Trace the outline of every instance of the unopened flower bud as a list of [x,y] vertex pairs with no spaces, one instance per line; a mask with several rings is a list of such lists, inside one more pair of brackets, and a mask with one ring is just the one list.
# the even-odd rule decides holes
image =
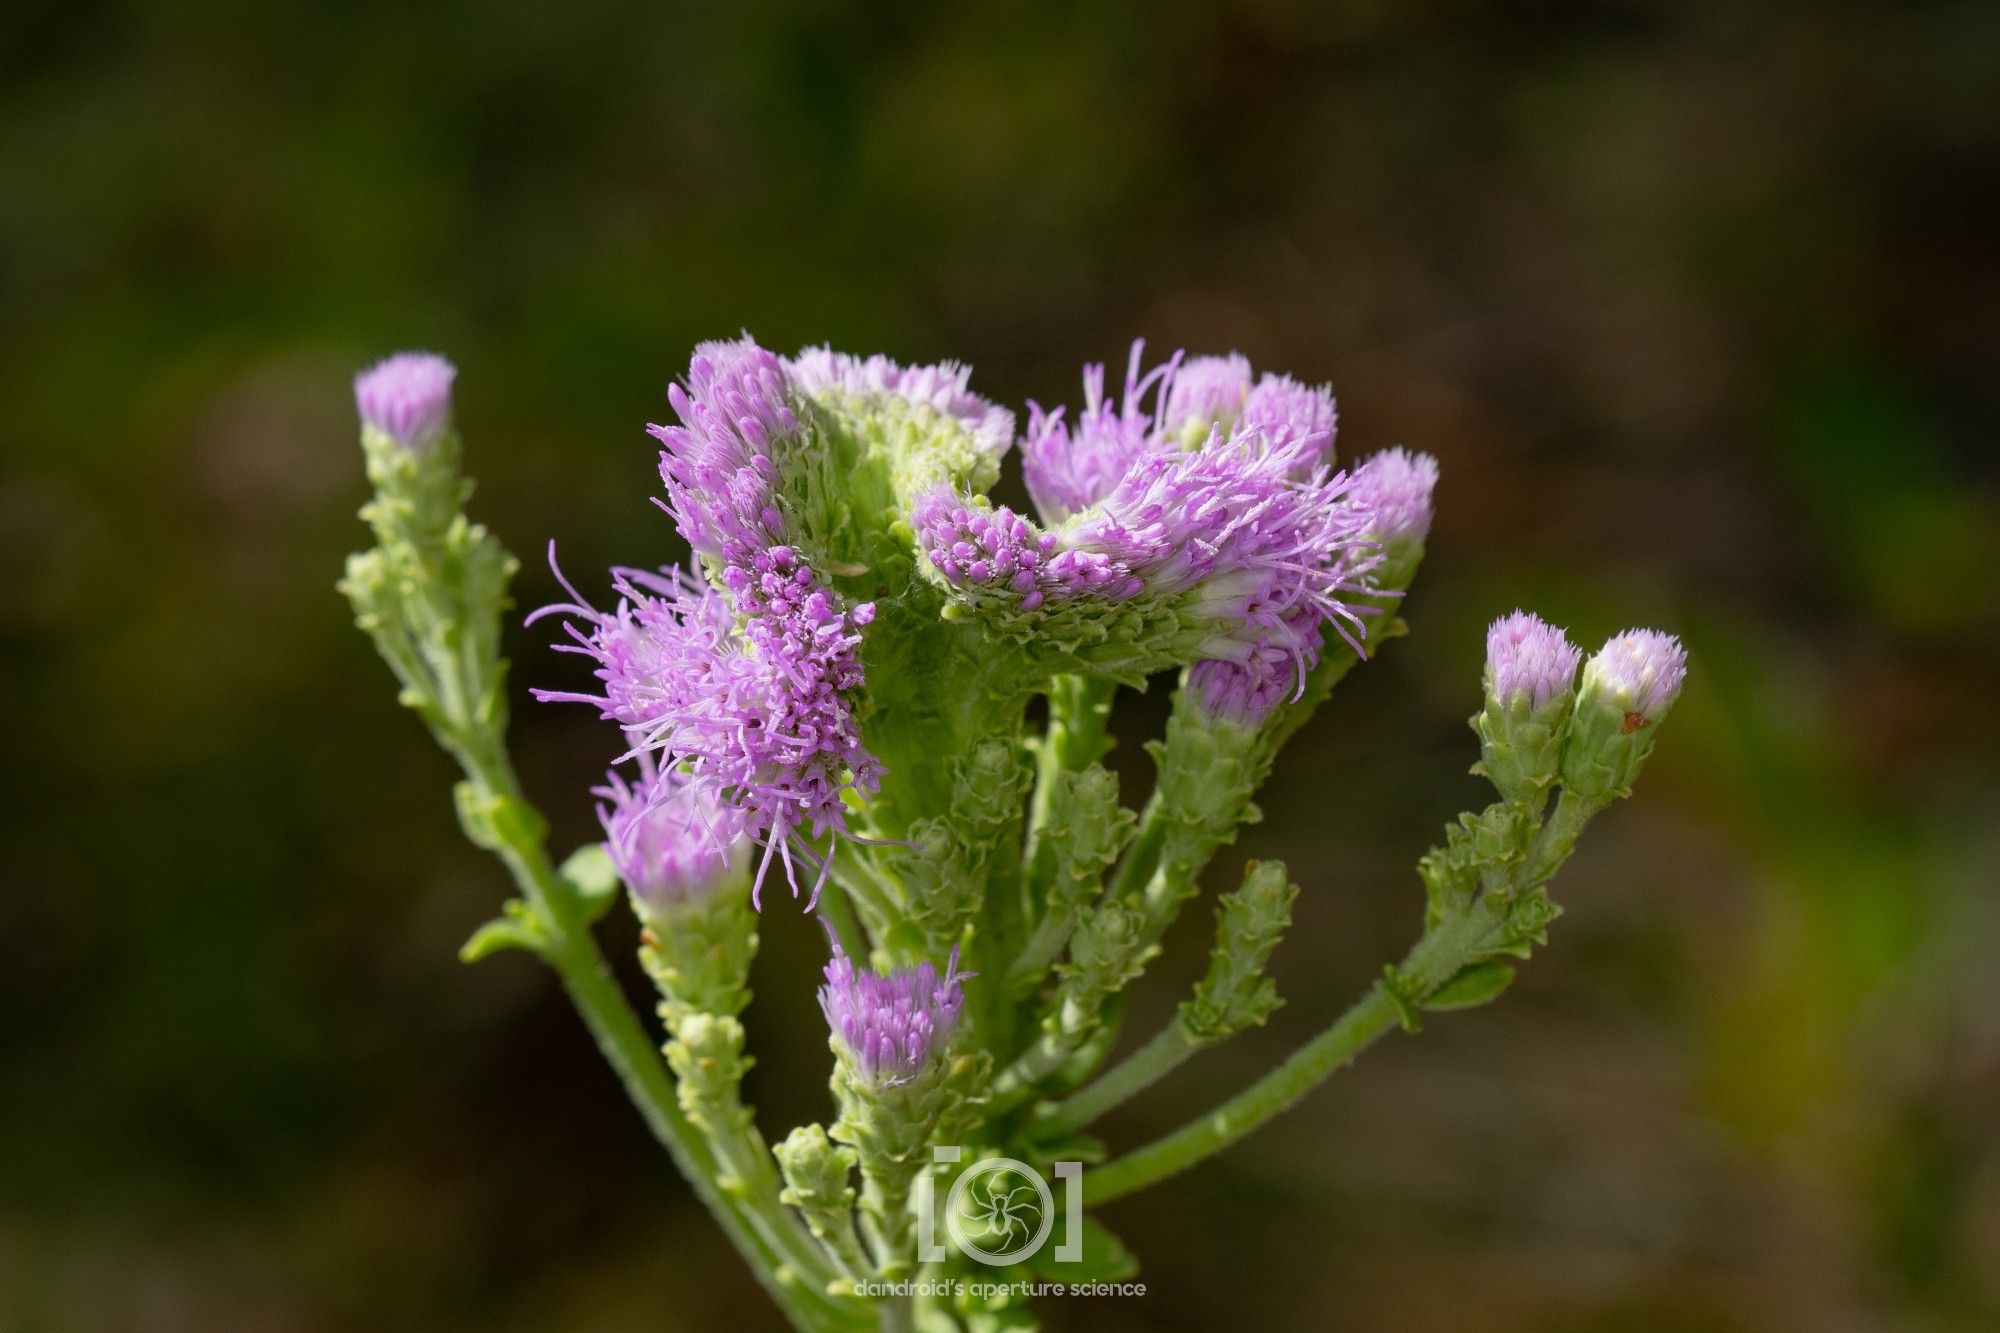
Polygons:
[[1482,741],[1481,770],[1507,800],[1532,802],[1545,794],[1558,775],[1580,653],[1559,628],[1521,610],[1496,620],[1488,630],[1484,706],[1472,722]]
[[1628,630],[1611,638],[1584,666],[1573,719],[1561,762],[1564,787],[1581,800],[1600,803],[1626,793],[1653,744],[1657,726],[1679,695],[1686,676],[1686,650],[1675,636],[1652,630]]
[[1421,558],[1433,515],[1433,492],[1439,476],[1438,462],[1432,456],[1396,447],[1369,456],[1354,469],[1351,495],[1373,513],[1368,535],[1382,546],[1382,559],[1376,577],[1384,589],[1399,590],[1407,587]]
[[911,969],[881,974],[859,967],[838,948],[825,969],[826,981],[818,995],[837,1049],[850,1068],[869,1084],[892,1085],[909,1081],[941,1057],[950,1043],[963,1004],[962,973],[958,972],[955,949],[942,976],[928,960]]
[[750,841],[742,832],[742,815],[710,793],[667,770],[629,784],[616,772],[595,793],[603,799],[598,814],[606,835],[606,847],[619,874],[649,921],[662,921],[676,909],[707,898],[725,887],[747,887]]
[[416,451],[426,447],[450,427],[455,367],[443,357],[427,352],[406,352],[389,357],[356,377],[354,384],[356,403],[365,428],[382,433],[405,449]]

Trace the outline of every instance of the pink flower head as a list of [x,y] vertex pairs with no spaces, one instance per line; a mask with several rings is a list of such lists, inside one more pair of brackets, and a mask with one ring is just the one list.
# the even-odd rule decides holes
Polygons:
[[414,351],[395,354],[356,376],[354,387],[357,407],[364,426],[384,433],[405,449],[419,450],[441,435],[450,425],[455,367],[444,358],[432,353]]
[[1433,456],[1396,447],[1369,456],[1353,472],[1353,493],[1356,500],[1372,511],[1371,530],[1376,539],[1385,543],[1410,539],[1420,541],[1427,535],[1433,517],[1432,494],[1440,472]]
[[1613,708],[1649,721],[1661,718],[1677,698],[1685,681],[1687,654],[1677,637],[1648,628],[1623,631],[1609,639],[1584,666],[1582,693]]
[[684,537],[700,554],[719,559],[736,558],[784,539],[784,523],[773,489],[778,469],[775,454],[791,445],[801,425],[792,404],[793,386],[784,362],[746,336],[734,341],[701,343],[691,361],[685,385],[671,385],[667,396],[680,424],[647,427],[661,444],[660,471],[668,493],[667,508]]
[[[601,694],[536,690],[537,699],[588,703],[625,729],[632,757],[642,755],[696,789],[699,799],[739,810],[744,835],[764,840],[765,851],[756,873],[757,894],[774,857],[781,857],[796,894],[798,886],[794,856],[814,860],[806,838],[848,832],[843,794],[848,790],[874,791],[881,767],[862,745],[848,694],[861,686],[860,631],[874,616],[871,603],[846,609],[786,547],[774,547],[724,571],[729,596],[680,571],[614,570],[619,602],[611,612],[600,612],[565,584],[572,600],[542,608],[529,618],[564,615],[571,642],[558,647],[596,659]],[[827,868],[823,861],[811,894],[815,902]]]
[[1572,688],[1581,655],[1562,630],[1525,611],[1519,610],[1496,620],[1488,629],[1486,644],[1486,668],[1489,694],[1505,708],[1525,707],[1530,711],[1539,711]]
[[1063,408],[1049,413],[1031,402],[1028,432],[1020,444],[1026,484],[1038,510],[1049,524],[1059,523],[1105,498],[1141,454],[1157,445],[1160,436],[1159,401],[1162,388],[1174,375],[1181,355],[1142,373],[1143,339],[1132,345],[1123,397],[1115,405],[1104,397],[1105,367],[1096,363],[1084,368],[1084,405],[1073,424],[1065,420]]
[[605,831],[607,850],[623,882],[650,909],[657,913],[701,899],[747,867],[750,843],[743,833],[743,817],[734,807],[715,799],[714,793],[674,772],[653,770],[629,784],[615,770],[595,792],[601,799],[597,814]]
[[833,1036],[852,1066],[867,1080],[884,1086],[906,1082],[946,1052],[964,1001],[962,982],[968,974],[957,972],[957,951],[953,951],[943,975],[928,960],[911,969],[881,974],[856,966],[836,945],[818,997]]

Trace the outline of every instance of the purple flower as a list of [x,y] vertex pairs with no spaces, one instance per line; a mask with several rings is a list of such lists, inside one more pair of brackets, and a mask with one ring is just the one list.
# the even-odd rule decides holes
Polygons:
[[1657,720],[1669,709],[1680,693],[1686,674],[1686,651],[1676,637],[1656,630],[1634,629],[1612,636],[1584,666],[1581,693],[1589,699],[1638,719],[1638,725]]
[[857,967],[837,946],[825,970],[826,982],[819,990],[820,1003],[832,1033],[849,1062],[868,1081],[887,1086],[906,1082],[943,1054],[949,1044],[963,1004],[962,982],[967,974],[957,972],[957,953],[954,949],[943,976],[928,960],[911,969],[881,975]]
[[1242,411],[1241,426],[1259,431],[1273,449],[1292,453],[1301,468],[1332,461],[1337,417],[1335,400],[1329,386],[1307,386],[1287,375],[1266,375],[1250,391]]
[[[537,699],[590,703],[625,730],[632,755],[642,755],[696,789],[699,798],[740,811],[743,833],[766,843],[756,874],[758,892],[774,858],[782,858],[796,894],[798,886],[794,856],[816,859],[804,838],[848,831],[843,792],[876,790],[882,768],[862,745],[849,696],[861,684],[860,631],[873,617],[872,603],[847,609],[787,547],[765,549],[723,572],[727,595],[680,571],[613,571],[619,602],[610,613],[597,610],[565,583],[572,600],[539,609],[529,621],[552,614],[565,616],[571,643],[557,647],[595,658],[601,694],[535,690]],[[811,894],[815,902],[827,868],[823,861]]]
[[1298,612],[1330,624],[1360,650],[1357,633],[1364,625],[1360,595],[1374,590],[1366,578],[1380,557],[1366,537],[1368,511],[1349,496],[1349,478],[1318,465],[1303,480],[1293,476],[1294,454],[1274,447],[1255,430],[1240,430],[1234,437],[1190,453],[1150,453],[1137,461],[1108,498],[1059,534],[1065,550],[1102,558],[1135,577],[1150,596],[1181,599],[1184,611],[1219,623],[1206,655],[1246,661],[1252,648],[1275,634],[1295,642]]
[[861,358],[822,347],[805,349],[789,362],[793,380],[802,390],[817,397],[836,392],[862,397],[890,396],[956,419],[973,437],[979,448],[997,457],[1005,453],[1013,439],[1013,414],[969,390],[970,367],[950,361],[933,365],[903,366],[881,354]]
[[682,535],[700,554],[719,559],[740,559],[785,538],[785,526],[773,488],[779,468],[775,455],[793,444],[801,426],[791,401],[795,390],[784,362],[746,336],[734,341],[700,343],[691,361],[685,387],[670,385],[668,398],[680,424],[648,426],[648,431],[663,445],[659,468],[668,493],[667,507]]
[[1209,718],[1253,729],[1279,705],[1298,694],[1304,675],[1317,663],[1322,646],[1321,633],[1310,617],[1294,617],[1294,622],[1256,642],[1242,661],[1210,659],[1194,663],[1188,671],[1188,686],[1201,710]]
[[1496,620],[1488,629],[1486,648],[1487,693],[1505,709],[1525,708],[1531,712],[1540,711],[1572,688],[1581,654],[1560,629],[1527,612],[1519,610]]
[[736,809],[715,799],[714,793],[672,771],[648,771],[630,785],[615,770],[595,793],[602,799],[597,811],[607,839],[607,850],[623,882],[655,914],[701,899],[747,867],[750,841],[743,835],[743,818]]
[[[1031,402],[1028,431],[1020,444],[1024,476],[1037,509],[1048,523],[1057,524],[1107,497],[1139,455],[1157,446],[1162,431],[1156,403],[1162,386],[1173,377],[1180,355],[1142,374],[1143,339],[1132,346],[1123,398],[1114,406],[1104,395],[1105,366],[1096,363],[1084,368],[1085,402],[1073,425],[1065,421],[1063,408],[1049,413]],[[1147,405],[1148,397],[1157,400],[1154,408]]]
[[455,366],[439,355],[423,352],[404,352],[388,358],[356,376],[354,387],[358,411],[365,426],[384,433],[405,449],[418,450],[440,436],[450,424]]
[[1432,494],[1440,472],[1433,456],[1396,447],[1371,455],[1356,468],[1353,475],[1353,497],[1372,512],[1371,533],[1383,543],[1425,539],[1433,517]]
[[1213,429],[1220,427],[1226,432],[1242,415],[1252,390],[1253,374],[1249,361],[1239,353],[1226,355],[1190,357],[1180,361],[1164,391],[1163,434],[1182,446],[1192,448],[1206,440]]

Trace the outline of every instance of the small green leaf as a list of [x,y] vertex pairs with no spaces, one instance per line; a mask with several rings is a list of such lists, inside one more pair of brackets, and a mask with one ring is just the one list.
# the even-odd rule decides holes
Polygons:
[[474,963],[503,949],[518,948],[540,955],[546,942],[541,926],[526,906],[518,900],[510,900],[505,906],[503,915],[484,924],[469,938],[459,951],[460,960],[465,963]]
[[1424,1007],[1433,1010],[1460,1010],[1485,1004],[1496,998],[1508,988],[1515,976],[1515,967],[1495,960],[1487,960],[1468,965],[1424,1001]]
[[594,923],[603,917],[617,898],[621,883],[618,873],[605,847],[598,843],[591,843],[578,848],[562,865],[559,874],[575,889],[585,924]]

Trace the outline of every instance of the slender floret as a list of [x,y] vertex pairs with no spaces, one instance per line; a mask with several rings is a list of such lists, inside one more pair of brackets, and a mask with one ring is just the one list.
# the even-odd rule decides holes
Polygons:
[[1495,621],[1488,630],[1486,642],[1487,693],[1505,709],[1538,712],[1572,689],[1582,652],[1558,628],[1525,611],[1518,610]]
[[384,433],[406,449],[419,450],[441,435],[450,425],[455,367],[443,357],[430,353],[412,351],[393,355],[358,375],[354,383],[357,406],[365,427]]
[[825,971],[826,983],[818,990],[821,1007],[841,1054],[866,1081],[884,1086],[906,1082],[944,1054],[956,1026],[964,1000],[962,983],[967,974],[958,971],[955,949],[942,976],[928,960],[911,969],[881,974],[856,966],[837,945]]
[[1180,361],[1180,354],[1149,371],[1142,371],[1143,339],[1131,347],[1123,396],[1115,405],[1105,397],[1105,366],[1094,363],[1084,367],[1084,405],[1073,424],[1064,418],[1064,408],[1049,412],[1031,402],[1028,431],[1021,443],[1023,471],[1029,492],[1045,521],[1056,525],[1107,497],[1140,455],[1157,446],[1161,435],[1160,400],[1163,387],[1172,378]]
[[741,885],[749,867],[750,843],[743,833],[743,816],[734,807],[713,798],[715,794],[671,771],[644,772],[631,784],[615,770],[594,794],[600,797],[598,815],[605,832],[607,850],[624,883],[655,917],[703,898],[733,880]]

